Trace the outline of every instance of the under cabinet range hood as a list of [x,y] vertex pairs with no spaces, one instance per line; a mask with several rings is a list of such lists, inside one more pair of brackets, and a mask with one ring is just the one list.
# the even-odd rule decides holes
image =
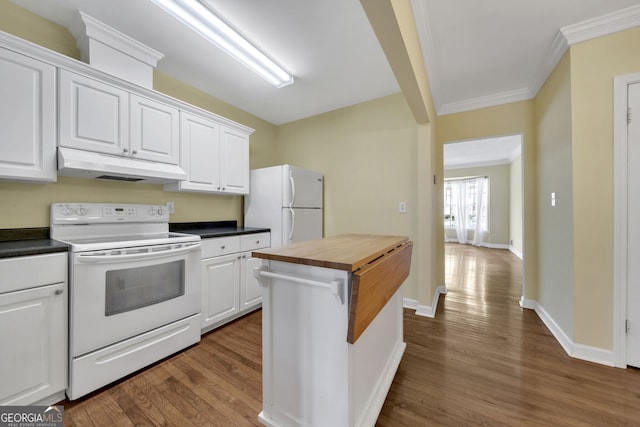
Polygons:
[[65,176],[105,179],[134,182],[164,184],[187,179],[187,174],[180,166],[131,158],[108,155],[99,153],[63,147],[58,147],[58,174]]

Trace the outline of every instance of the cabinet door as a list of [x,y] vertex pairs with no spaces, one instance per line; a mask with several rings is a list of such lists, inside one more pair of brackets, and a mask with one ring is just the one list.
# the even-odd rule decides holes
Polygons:
[[0,353],[0,405],[26,405],[34,403],[66,388],[67,367],[66,311],[64,283],[13,292],[0,295],[0,340],[3,344],[3,349]]
[[63,70],[59,71],[59,145],[84,150],[117,155],[128,155],[129,145],[129,96],[127,92],[110,85]]
[[262,300],[262,289],[257,280],[253,275],[253,269],[261,266],[263,260],[251,256],[251,252],[243,253],[242,260],[242,275],[240,289],[240,309],[243,310],[254,307],[260,304]]
[[55,67],[7,50],[0,49],[0,178],[39,181],[56,181],[55,112]]
[[249,194],[249,136],[245,133],[241,132],[222,126],[221,129],[220,172],[222,191],[237,194]]
[[218,323],[239,312],[240,256],[237,254],[219,257],[206,259],[202,261],[202,328]]
[[131,94],[130,99],[130,155],[133,157],[152,161],[178,165],[180,156],[179,149],[180,145],[179,136],[179,110],[160,102]]
[[220,125],[213,121],[183,112],[181,116],[181,165],[188,175],[188,179],[180,183],[182,189],[187,190],[212,192],[220,190],[219,161],[220,139]]

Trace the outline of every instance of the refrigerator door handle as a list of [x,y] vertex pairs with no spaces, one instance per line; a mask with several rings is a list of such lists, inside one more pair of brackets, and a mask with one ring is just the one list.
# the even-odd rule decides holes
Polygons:
[[289,242],[291,242],[293,238],[295,226],[295,212],[293,208],[289,208],[291,215],[291,225],[289,237]]
[[293,207],[295,200],[295,183],[293,175],[293,171],[290,171],[289,173],[289,177],[291,189],[291,199],[289,207],[290,209]]

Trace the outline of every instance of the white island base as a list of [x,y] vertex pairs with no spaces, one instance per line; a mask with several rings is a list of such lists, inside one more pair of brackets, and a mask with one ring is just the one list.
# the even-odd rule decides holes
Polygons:
[[371,322],[353,344],[347,342],[353,272],[336,269],[269,260],[263,260],[263,267],[255,272],[263,284],[263,409],[259,416],[261,423],[272,427],[299,426],[337,427],[344,426],[373,426],[377,419],[406,347],[403,341],[403,313],[401,289],[397,289]]

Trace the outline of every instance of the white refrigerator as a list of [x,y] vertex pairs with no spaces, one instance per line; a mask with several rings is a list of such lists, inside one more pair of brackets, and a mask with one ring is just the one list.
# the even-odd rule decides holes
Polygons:
[[271,229],[271,246],[276,247],[307,240],[319,239],[323,237],[323,177],[321,173],[316,172],[289,165],[281,165],[272,167],[251,170],[250,177],[250,194],[245,196],[245,211],[244,226],[249,227],[263,227]]

